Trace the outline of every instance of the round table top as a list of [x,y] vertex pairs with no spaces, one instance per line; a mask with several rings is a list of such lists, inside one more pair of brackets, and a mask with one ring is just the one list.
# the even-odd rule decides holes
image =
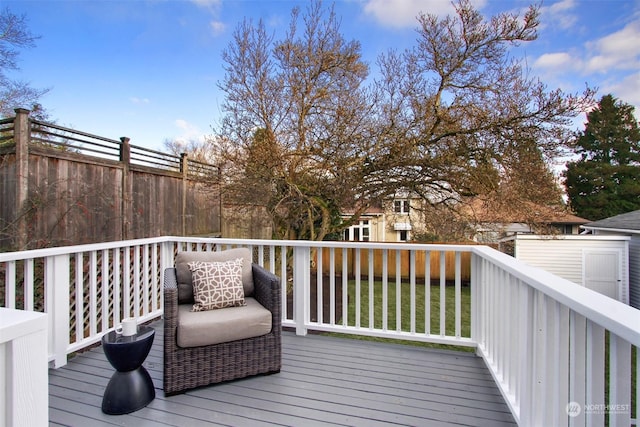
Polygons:
[[102,340],[103,350],[110,364],[119,371],[131,371],[139,368],[146,358],[152,346],[154,338],[155,332],[153,328],[146,326],[139,326],[137,334],[130,336],[124,336],[113,331],[103,335]]
[[138,326],[138,330],[137,334],[130,336],[124,336],[113,331],[106,333],[102,338],[102,345],[126,345],[135,342],[145,341],[154,336],[155,330],[148,326]]

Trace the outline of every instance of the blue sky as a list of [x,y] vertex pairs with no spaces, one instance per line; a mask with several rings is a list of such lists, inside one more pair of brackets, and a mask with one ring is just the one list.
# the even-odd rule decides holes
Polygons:
[[[0,0],[0,7],[7,6],[13,13],[26,15],[30,30],[41,37],[34,48],[22,51],[19,59],[20,71],[11,74],[37,88],[51,88],[41,101],[57,124],[111,138],[130,137],[132,144],[160,150],[165,139],[198,139],[209,133],[221,114],[223,96],[217,87],[224,75],[221,53],[228,45],[233,31],[244,18],[262,19],[277,37],[288,27],[291,9],[297,5],[305,9],[305,1],[208,0]],[[598,97],[609,93],[636,107],[636,116],[640,118],[640,0],[546,0],[543,4],[538,40],[513,49],[511,55],[525,59],[532,72],[552,89],[559,88],[569,92],[580,92],[587,84],[599,88]],[[447,0],[338,0],[334,4],[342,23],[342,32],[346,39],[360,40],[364,59],[374,71],[377,56],[391,48],[403,49],[415,45],[416,16],[420,11],[442,15],[453,11]],[[515,0],[478,0],[473,3],[487,16],[500,12],[524,10],[530,2]]]

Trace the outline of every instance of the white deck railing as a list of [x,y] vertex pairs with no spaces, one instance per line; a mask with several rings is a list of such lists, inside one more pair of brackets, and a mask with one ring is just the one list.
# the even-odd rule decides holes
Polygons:
[[49,313],[49,360],[55,368],[66,364],[67,355],[95,343],[124,317],[134,316],[143,322],[162,316],[162,270],[172,265],[177,251],[212,251],[237,246],[251,247],[255,261],[282,278],[283,326],[294,328],[299,335],[311,330],[362,335],[474,347],[485,361],[519,425],[604,425],[606,413],[611,426],[632,424],[631,413],[638,414],[639,381],[636,373],[640,364],[640,311],[632,308],[483,246],[253,240],[164,237],[0,254],[0,276],[4,281],[4,298],[0,306]]

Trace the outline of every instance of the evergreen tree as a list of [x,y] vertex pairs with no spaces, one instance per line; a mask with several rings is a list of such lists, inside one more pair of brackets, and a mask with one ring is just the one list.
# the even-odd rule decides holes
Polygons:
[[634,107],[618,100],[610,94],[602,97],[596,109],[588,113],[585,130],[579,133],[573,143],[573,149],[580,158],[567,164],[567,168],[564,174],[566,188],[570,205],[576,214],[591,220],[597,220],[640,209],[640,127],[634,115]]

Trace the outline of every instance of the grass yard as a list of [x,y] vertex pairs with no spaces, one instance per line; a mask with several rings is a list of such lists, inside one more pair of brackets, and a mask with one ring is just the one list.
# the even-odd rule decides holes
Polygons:
[[[404,282],[397,286],[395,282],[386,284],[386,292],[381,281],[372,281],[364,280],[360,282],[358,291],[358,285],[355,280],[349,280],[348,285],[348,326],[372,327],[382,329],[386,320],[386,329],[412,332],[412,317],[415,333],[424,333],[427,327],[431,335],[440,335],[440,327],[441,289],[439,285],[426,287],[416,283],[413,294],[409,282]],[[446,335],[455,335],[455,286],[444,286],[444,303],[445,317],[444,328]],[[470,337],[470,287],[462,285],[460,289],[461,303],[461,337]],[[420,346],[450,348],[452,346],[447,346],[403,340],[403,343]],[[353,336],[353,338],[370,340],[400,342],[397,340],[391,340],[382,338],[361,336]],[[455,347],[467,351],[474,351],[470,347]],[[415,312],[411,313],[412,301],[415,301]],[[385,320],[383,309],[386,305],[387,316]],[[424,321],[428,314],[428,321]],[[360,322],[356,323],[359,316]]]

